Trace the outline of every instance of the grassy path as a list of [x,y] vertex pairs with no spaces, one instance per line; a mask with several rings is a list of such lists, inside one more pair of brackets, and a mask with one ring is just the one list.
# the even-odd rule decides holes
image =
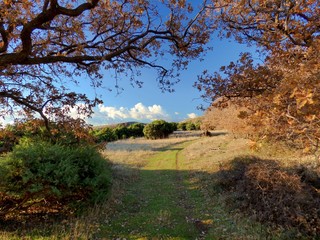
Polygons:
[[189,181],[189,172],[185,171],[179,171],[182,158],[179,153],[188,143],[183,143],[171,147],[153,156],[144,167],[140,169],[139,180],[129,185],[122,204],[115,215],[108,224],[101,227],[100,238],[111,239],[174,239],[199,239],[205,235],[206,231],[205,225],[195,218],[195,207],[197,202],[202,200],[200,194],[196,189],[192,187]]
[[[123,175],[128,176],[123,188],[123,194],[120,198],[122,203],[116,205],[112,216],[107,218],[99,227],[99,231],[94,234],[95,239],[115,239],[119,240],[138,239],[177,239],[181,240],[186,239],[194,240],[207,239],[268,239],[268,230],[259,224],[225,208],[225,197],[219,193],[219,188],[214,181],[221,162],[228,161],[238,155],[247,153],[247,142],[240,139],[236,140],[228,136],[220,135],[213,138],[206,138],[194,140],[187,140],[175,142],[166,141],[160,142],[168,144],[164,146],[153,148],[152,153],[138,150],[134,147],[146,147],[144,143],[137,141],[133,143],[128,142],[120,143],[121,151],[111,150],[109,157],[118,167],[123,168]],[[128,150],[122,150],[124,146],[133,148]],[[130,176],[133,172],[134,177]]]
[[82,215],[51,224],[38,226],[30,229],[18,229],[12,232],[0,231],[0,239],[9,240],[23,239],[28,240],[66,240],[73,239],[86,240],[91,239],[120,240],[138,239],[142,240],[175,239],[179,240],[188,239],[193,240],[208,239],[244,240],[275,239],[293,239],[282,233],[282,229],[271,229],[256,222],[252,219],[247,218],[237,210],[228,207],[228,193],[223,192],[218,183],[220,167],[241,155],[250,155],[251,151],[248,146],[248,141],[244,139],[235,139],[231,136],[221,133],[209,138],[196,138],[153,140],[137,139],[123,140],[108,144],[104,156],[112,162],[115,176],[113,189],[107,201],[90,208]]

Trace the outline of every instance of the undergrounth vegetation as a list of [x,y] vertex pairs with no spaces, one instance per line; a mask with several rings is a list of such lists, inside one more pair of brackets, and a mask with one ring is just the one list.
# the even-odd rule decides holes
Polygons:
[[[94,203],[104,203],[109,195],[111,183],[111,178],[110,163],[92,146],[81,146],[79,145],[71,147],[42,140],[29,138],[21,138],[18,145],[14,146],[12,151],[0,157],[0,229],[1,227],[0,239],[21,239],[29,236],[37,239],[51,234],[54,229],[61,224],[61,229],[54,234],[57,239],[61,239],[65,233],[73,230],[79,228],[77,220],[73,220],[76,216],[82,212],[86,212],[86,208],[94,205]],[[87,231],[88,227],[85,227],[82,233]]]
[[276,228],[282,228],[291,231],[292,237],[305,235],[316,238],[320,236],[320,182],[318,177],[319,169],[310,170],[304,169],[298,167],[284,168],[277,162],[273,160],[263,160],[255,157],[246,156],[242,157],[237,157],[222,168],[218,175],[218,182],[223,190],[229,193],[226,197],[226,203],[231,206],[249,215],[254,219],[272,226]]
[[314,163],[314,158],[301,158],[294,151],[290,152],[265,144],[258,149],[248,140],[217,131],[211,137],[173,138],[157,140],[137,139],[129,139],[108,143],[102,155],[112,163],[113,183],[108,199],[84,210],[81,214],[68,217],[43,215],[42,221],[21,224],[21,228],[10,229],[1,227],[0,239],[170,239],[319,239],[319,181],[319,166]]
[[[319,171],[313,157],[298,157],[297,152],[286,149],[278,145],[265,144],[257,148],[253,142],[242,138],[235,138],[223,132],[215,132],[211,138],[178,139],[171,139],[157,142],[151,148],[150,141],[137,139],[132,142],[132,148],[125,151],[128,141],[117,142],[109,146],[109,157],[115,163],[119,175],[127,179],[135,179],[134,183],[129,184],[124,194],[124,200],[118,205],[115,216],[109,220],[108,225],[104,225],[98,235],[112,239],[118,237],[128,239],[267,239],[286,239],[290,238],[313,239],[319,237],[319,180]],[[166,141],[171,145],[165,146]],[[138,155],[133,157],[136,150]]]

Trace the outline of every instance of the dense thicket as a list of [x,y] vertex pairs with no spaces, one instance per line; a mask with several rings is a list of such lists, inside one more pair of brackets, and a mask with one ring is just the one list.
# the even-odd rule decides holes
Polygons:
[[76,207],[75,203],[84,203],[100,201],[106,198],[110,188],[111,180],[110,168],[107,162],[94,147],[86,146],[69,147],[40,140],[35,141],[29,138],[22,138],[10,153],[1,158],[0,165],[0,188],[1,200],[0,209],[1,215],[13,211],[29,210],[33,208],[47,210],[51,207],[57,210],[66,210],[72,206]]
[[147,139],[159,139],[168,138],[169,134],[173,132],[176,126],[177,125],[173,124],[167,122],[163,120],[156,120],[150,123],[145,126],[143,131],[144,135]]
[[17,121],[14,123],[1,128],[0,129],[0,153],[7,152],[12,150],[13,146],[18,143],[20,138],[26,137],[36,139],[43,140],[54,143],[59,143],[60,145],[71,146],[93,144],[95,140],[94,136],[92,136],[90,127],[81,119],[74,119],[71,121],[61,122],[55,123],[51,122],[50,127],[51,131],[48,132],[45,125],[43,121],[39,119],[32,119],[27,121]]
[[177,128],[178,129],[183,131],[187,130],[188,131],[196,130],[200,130],[201,125],[201,121],[199,120],[194,120],[196,121],[190,120],[186,121],[183,121],[178,123]]
[[139,123],[135,123],[128,126],[127,126],[120,124],[114,127],[104,127],[100,129],[93,130],[92,133],[94,137],[95,137],[97,142],[108,142],[129,138],[143,137],[144,135],[143,131],[145,124]]

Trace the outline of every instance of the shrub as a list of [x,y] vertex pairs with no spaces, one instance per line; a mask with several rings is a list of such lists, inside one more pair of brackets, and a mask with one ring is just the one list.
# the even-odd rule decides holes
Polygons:
[[178,128],[180,130],[185,131],[186,129],[186,122],[182,122],[178,123],[177,129]]
[[0,173],[0,191],[14,202],[13,206],[7,205],[1,208],[1,212],[4,212],[12,207],[17,208],[27,208],[38,202],[44,201],[47,204],[59,202],[66,206],[80,200],[84,202],[94,202],[99,201],[105,198],[108,192],[111,180],[109,167],[105,159],[92,147],[84,146],[72,148],[43,141],[36,142],[23,137],[18,145],[14,147],[12,152],[7,154],[0,163],[1,172]]
[[125,126],[120,125],[118,126],[117,127],[113,129],[114,134],[117,136],[117,139],[125,139],[129,137],[130,135],[130,133],[127,127]]
[[196,130],[201,130],[201,127],[202,121],[197,121],[194,123],[195,129]]
[[135,123],[131,125],[128,128],[129,132],[129,136],[132,137],[143,137],[144,135],[143,130],[145,126],[145,124],[139,123]]
[[178,129],[178,123],[174,122],[172,122],[170,123],[172,132],[175,131],[179,130]]
[[178,129],[184,131],[188,130],[186,131],[200,130],[201,121],[197,120],[198,121],[194,120],[187,120],[189,121],[185,121],[178,123],[177,128]]
[[94,132],[93,134],[97,139],[98,142],[110,142],[118,140],[118,136],[116,134],[113,130],[112,128],[106,127],[102,129]]
[[146,125],[143,131],[144,132],[144,136],[149,139],[159,139],[166,138],[170,135],[169,134],[173,132],[173,130],[170,123],[167,122],[163,120],[156,120]]
[[320,235],[320,207],[319,209],[320,199],[319,191],[314,183],[305,180],[294,170],[283,169],[277,162],[269,160],[263,160],[253,157],[235,158],[231,164],[220,171],[218,177],[218,182],[223,189],[231,192],[231,196],[226,201],[236,208],[246,212],[259,221],[279,227],[280,226],[289,229],[293,228],[301,233],[314,237],[314,239],[319,239]]
[[91,128],[81,119],[75,119],[71,121],[61,122],[50,122],[50,129],[46,128],[43,121],[39,119],[31,119],[27,120],[18,121],[13,124],[0,129],[0,152],[8,152],[12,150],[13,146],[20,142],[18,140],[24,137],[36,139],[40,139],[55,143],[62,145],[70,146],[71,145],[76,146],[92,144],[94,143],[93,137],[90,133]]
[[191,122],[187,122],[186,125],[186,130],[190,131],[195,130],[196,130],[196,128],[195,124]]

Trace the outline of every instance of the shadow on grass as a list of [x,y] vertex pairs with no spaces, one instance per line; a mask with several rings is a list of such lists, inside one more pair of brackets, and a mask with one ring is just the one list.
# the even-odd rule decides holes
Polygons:
[[[286,229],[286,232],[294,235],[299,234],[308,238],[320,238],[320,200],[319,189],[310,182],[305,175],[312,175],[312,170],[304,170],[302,173],[300,168],[283,168],[274,160],[265,160],[250,156],[236,158],[227,164],[222,166],[220,171],[212,173],[193,171],[163,170],[138,170],[139,178],[132,182],[130,176],[125,176],[124,194],[114,207],[114,214],[109,218],[100,224],[100,231],[92,233],[95,238],[114,239],[120,238],[133,239],[144,237],[148,239],[163,239],[175,237],[181,239],[195,239],[206,235],[219,237],[221,233],[229,235],[231,231],[237,231],[237,225],[220,226],[216,224],[226,224],[217,222],[213,225],[208,219],[214,219],[216,214],[213,205],[227,206],[226,213],[231,209],[236,210],[264,224],[278,228]],[[38,236],[53,236],[49,230],[52,225],[61,225],[61,229],[65,229],[64,222],[67,216],[56,214],[23,214],[24,217],[19,217],[6,221],[2,219],[0,223],[0,230],[30,236],[36,231]],[[225,203],[213,202],[218,194],[224,198]],[[121,171],[130,171],[127,165]],[[182,148],[177,147],[170,150],[181,150]],[[246,234],[242,228],[239,234]],[[204,191],[211,194],[203,195]],[[264,235],[268,233],[257,233]],[[97,219],[101,218],[97,215]]]

